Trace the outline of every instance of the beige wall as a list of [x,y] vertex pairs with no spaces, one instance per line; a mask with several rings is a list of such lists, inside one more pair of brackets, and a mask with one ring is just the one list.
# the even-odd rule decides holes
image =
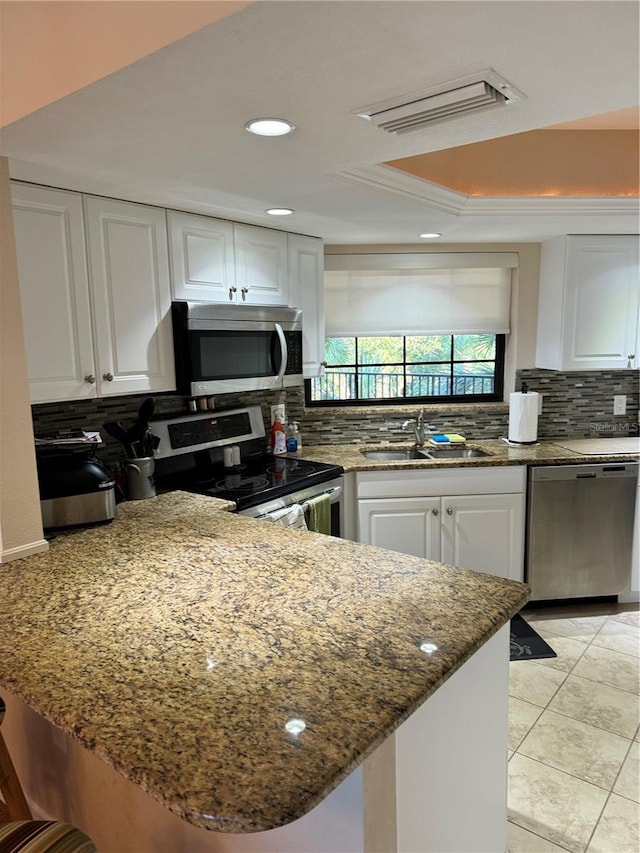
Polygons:
[[43,537],[26,369],[26,360],[19,292],[8,166],[7,158],[0,158],[0,563],[44,550],[48,547]]
[[391,245],[375,245],[325,246],[325,254],[376,253],[402,253],[485,252],[517,252],[519,259],[519,267],[514,272],[513,279],[511,309],[511,332],[507,340],[504,393],[506,399],[515,386],[515,373],[517,369],[535,367],[535,359],[540,252],[540,243],[517,243],[447,244],[440,243],[427,246],[423,244]]
[[147,0],[143,2],[122,2],[109,0],[74,2],[39,0],[17,2],[4,0],[0,5],[0,84],[2,91],[0,126],[10,123],[62,97],[80,89],[197,30],[246,7],[251,2],[224,2],[220,0]]

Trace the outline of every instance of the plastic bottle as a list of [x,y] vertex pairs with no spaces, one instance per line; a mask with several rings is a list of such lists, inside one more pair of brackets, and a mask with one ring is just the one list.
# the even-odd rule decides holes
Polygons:
[[270,442],[271,446],[271,452],[275,455],[281,455],[286,453],[286,433],[280,420],[276,419],[273,424],[271,430]]
[[299,426],[297,422],[292,422],[288,425],[287,429],[286,448],[288,453],[296,453],[300,448],[300,439]]

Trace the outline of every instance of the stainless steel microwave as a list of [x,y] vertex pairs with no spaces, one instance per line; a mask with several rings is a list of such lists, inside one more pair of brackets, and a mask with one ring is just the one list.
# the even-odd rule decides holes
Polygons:
[[179,393],[191,396],[273,389],[301,384],[303,380],[302,331],[302,311],[284,307],[234,305],[177,301],[172,303],[172,315],[177,387]]

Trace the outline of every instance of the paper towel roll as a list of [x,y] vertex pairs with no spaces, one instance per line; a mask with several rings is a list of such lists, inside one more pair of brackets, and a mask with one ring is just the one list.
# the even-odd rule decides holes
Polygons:
[[509,420],[508,441],[519,444],[529,444],[537,442],[537,431],[539,396],[537,392],[515,392],[510,394],[509,409]]

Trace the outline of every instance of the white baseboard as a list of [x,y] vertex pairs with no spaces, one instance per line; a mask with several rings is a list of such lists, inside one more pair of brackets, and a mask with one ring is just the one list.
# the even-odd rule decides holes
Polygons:
[[42,539],[37,541],[5,550],[0,552],[0,564],[6,563],[14,560],[34,555],[48,550],[49,544],[46,540]]

